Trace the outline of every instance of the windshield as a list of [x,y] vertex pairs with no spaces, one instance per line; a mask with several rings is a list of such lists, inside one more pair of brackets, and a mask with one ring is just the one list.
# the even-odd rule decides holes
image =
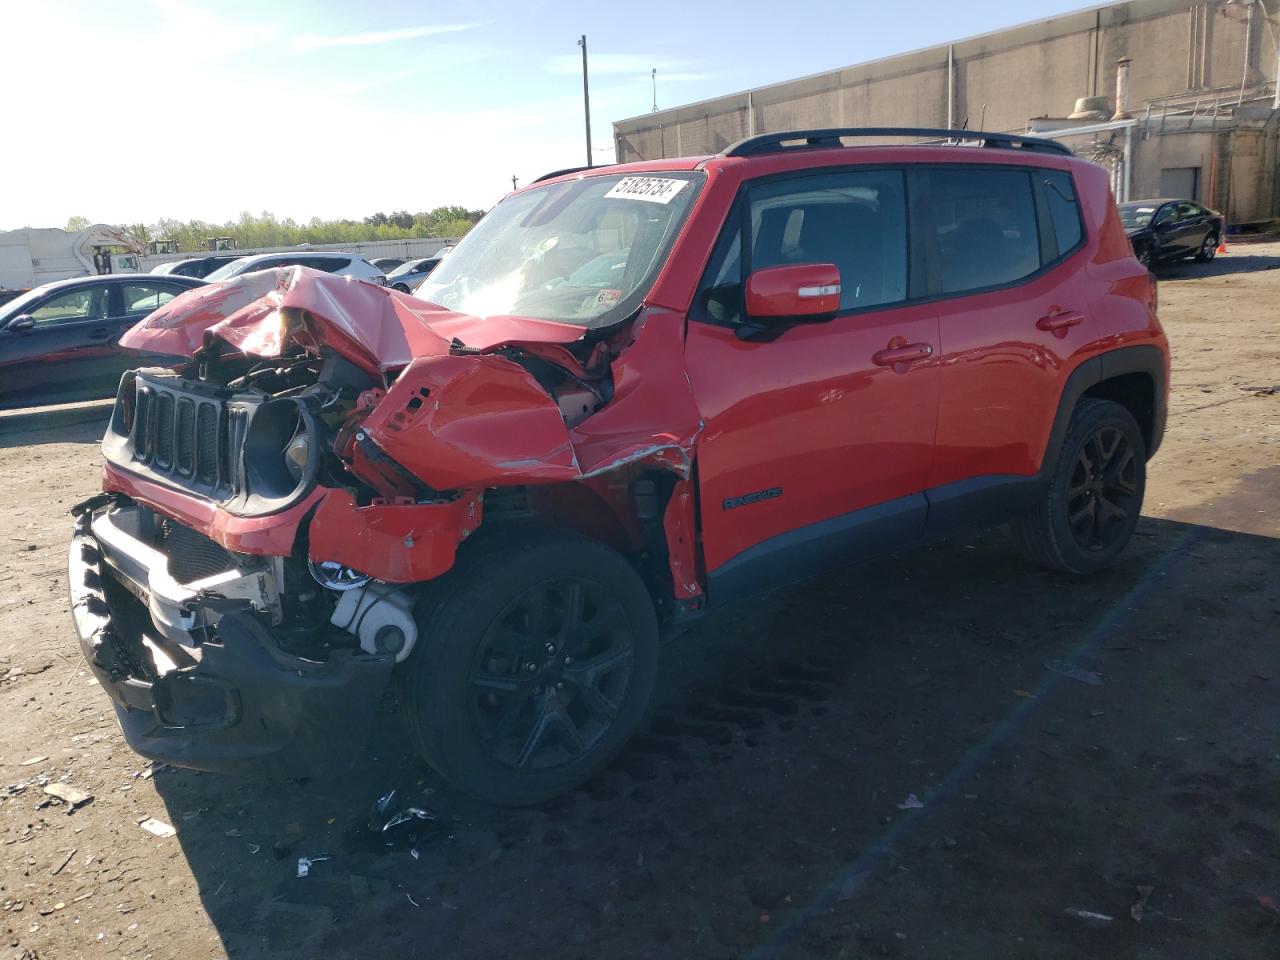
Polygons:
[[701,172],[665,172],[651,176],[589,176],[526,191],[505,199],[478,223],[417,289],[416,296],[454,311],[483,317],[509,314],[561,321],[591,328],[607,326],[629,315],[639,304],[662,265],[705,177]]
[[1119,213],[1124,227],[1128,229],[1141,228],[1149,225],[1157,210],[1157,205],[1134,203],[1125,203],[1118,206]]
[[51,288],[48,284],[33,289],[7,302],[0,305],[0,326],[4,326],[12,317],[27,313],[26,307],[48,294]]

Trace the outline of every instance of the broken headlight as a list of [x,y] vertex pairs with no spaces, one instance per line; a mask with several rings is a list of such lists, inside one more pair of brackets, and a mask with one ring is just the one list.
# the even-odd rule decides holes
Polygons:
[[311,438],[307,432],[299,430],[284,448],[283,455],[286,469],[295,483],[299,482],[303,479],[311,454]]

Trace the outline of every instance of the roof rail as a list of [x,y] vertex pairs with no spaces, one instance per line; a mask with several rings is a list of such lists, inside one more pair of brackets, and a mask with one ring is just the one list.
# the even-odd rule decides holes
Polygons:
[[1073,151],[1064,144],[1043,138],[972,130],[957,130],[934,128],[896,127],[855,127],[789,131],[757,135],[740,140],[728,146],[719,155],[723,157],[746,157],[794,149],[843,147],[842,137],[878,137],[905,136],[943,140],[980,141],[983,147],[1026,150],[1067,155],[1073,155]]
[[588,170],[593,170],[615,165],[613,164],[596,164],[589,166],[579,166],[561,169],[550,172],[536,178],[531,183],[531,185],[561,176]]

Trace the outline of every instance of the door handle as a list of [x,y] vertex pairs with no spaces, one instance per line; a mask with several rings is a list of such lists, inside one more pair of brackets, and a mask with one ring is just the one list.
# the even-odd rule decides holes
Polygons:
[[1060,336],[1065,336],[1067,329],[1080,323],[1085,319],[1084,315],[1076,311],[1055,309],[1037,320],[1036,325],[1039,329],[1052,332]]
[[106,340],[110,338],[112,334],[112,330],[107,327],[96,327],[89,330],[86,335],[90,340]]
[[[873,354],[872,360],[877,365],[894,367],[897,372],[905,372],[906,367],[913,362],[926,359],[932,355],[933,349],[929,343],[904,343],[901,338],[894,338],[888,347]],[[899,366],[904,369],[898,370]]]

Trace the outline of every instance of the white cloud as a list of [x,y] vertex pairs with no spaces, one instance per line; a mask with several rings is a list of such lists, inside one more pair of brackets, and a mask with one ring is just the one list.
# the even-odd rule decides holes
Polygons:
[[428,25],[354,34],[324,36],[312,34],[302,34],[291,39],[290,46],[299,51],[308,51],[317,49],[348,46],[371,46],[471,30],[484,25],[480,22]]

